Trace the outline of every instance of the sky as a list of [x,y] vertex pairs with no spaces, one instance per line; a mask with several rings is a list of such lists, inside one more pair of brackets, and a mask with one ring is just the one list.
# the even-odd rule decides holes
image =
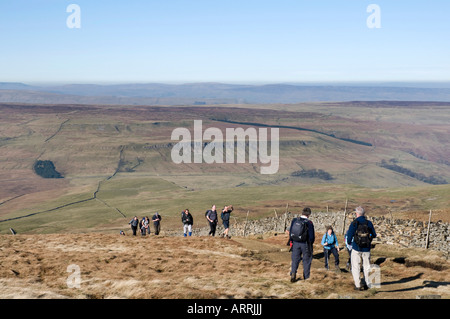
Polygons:
[[[450,1],[446,0],[242,0],[114,0],[0,0],[0,82],[47,83],[124,83],[163,82],[168,83],[205,82],[250,83],[404,81],[450,81]],[[79,21],[80,28],[69,28],[67,21],[73,12],[66,12],[69,4],[77,4],[80,9]],[[376,4],[380,10],[379,20],[372,20],[374,11],[367,11],[370,4]],[[367,21],[380,21],[380,28],[369,28]]]

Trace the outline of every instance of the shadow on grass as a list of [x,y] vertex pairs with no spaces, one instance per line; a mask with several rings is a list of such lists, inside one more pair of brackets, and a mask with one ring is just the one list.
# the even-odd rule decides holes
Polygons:
[[425,288],[437,288],[441,286],[445,286],[450,285],[450,282],[429,281],[424,281],[422,285],[420,286],[411,287],[407,288],[393,290],[385,291],[382,292],[402,292],[418,290]]

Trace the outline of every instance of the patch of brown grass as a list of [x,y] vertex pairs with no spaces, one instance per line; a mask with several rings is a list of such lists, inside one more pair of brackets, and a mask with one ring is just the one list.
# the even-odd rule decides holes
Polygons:
[[[450,294],[448,284],[450,277],[448,273],[419,263],[427,258],[426,252],[405,255],[405,250],[395,250],[378,245],[373,254],[373,260],[381,256],[387,257],[381,265],[382,279],[386,284],[376,291],[354,292],[350,273],[324,270],[322,258],[318,257],[313,260],[310,280],[289,283],[290,256],[285,245],[287,239],[284,234],[262,238],[234,238],[230,240],[205,237],[168,237],[164,236],[136,237],[94,233],[92,234],[2,235],[0,247],[0,282],[3,288],[0,292],[0,298],[165,298],[290,298],[338,298],[345,296],[355,298],[413,298],[417,295],[432,290],[448,298]],[[69,273],[66,268],[72,264],[79,265],[81,272],[81,288],[69,288],[67,284]],[[438,253],[428,254],[434,265],[449,263]],[[411,264],[394,262],[394,256],[404,256]],[[341,269],[346,265],[347,253],[341,252]],[[320,244],[316,244],[314,254],[321,254]]]

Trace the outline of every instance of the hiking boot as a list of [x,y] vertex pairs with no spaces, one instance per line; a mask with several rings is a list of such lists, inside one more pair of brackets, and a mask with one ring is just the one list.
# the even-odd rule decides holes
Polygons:
[[293,283],[296,281],[296,274],[291,274],[290,282]]
[[358,291],[362,291],[365,289],[362,287],[356,287],[355,285],[354,290]]

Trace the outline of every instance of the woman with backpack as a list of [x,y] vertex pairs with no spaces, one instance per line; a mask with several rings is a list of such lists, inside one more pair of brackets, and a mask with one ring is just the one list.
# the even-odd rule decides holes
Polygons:
[[144,217],[142,218],[141,229],[141,236],[145,236],[148,230],[149,234],[150,234],[149,224],[149,220],[148,217]]
[[188,236],[192,236],[192,232],[193,218],[188,209],[185,209],[182,213],[181,219],[183,224],[184,237],[187,237],[187,233],[190,235]]
[[331,254],[333,254],[335,259],[335,265],[336,271],[340,271],[339,264],[339,250],[338,241],[336,236],[331,226],[327,226],[326,232],[323,236],[321,243],[324,248],[325,266],[325,267],[328,271],[329,267],[329,258]]

